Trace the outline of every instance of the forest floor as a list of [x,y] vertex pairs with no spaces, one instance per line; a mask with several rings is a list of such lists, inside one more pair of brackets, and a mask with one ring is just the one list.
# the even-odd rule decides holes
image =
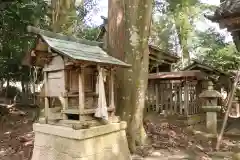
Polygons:
[[[193,134],[188,132],[181,127],[167,122],[159,122],[157,117],[145,122],[145,127],[147,131],[148,136],[152,139],[153,144],[138,149],[138,155],[133,155],[133,160],[181,160],[179,159],[205,160],[232,159],[231,154],[235,147],[240,148],[240,141],[232,140],[224,138],[222,145],[221,150],[222,151],[215,154],[213,149],[211,140],[207,139],[202,139]],[[36,109],[29,107],[17,107],[2,105],[0,105],[0,160],[30,160],[32,155],[34,135],[32,128],[34,114],[36,113]]]
[[17,107],[6,105],[2,104],[4,105],[0,105],[0,160],[30,160],[31,154],[32,154],[33,144],[34,134],[32,130],[33,119],[36,108],[26,107]]

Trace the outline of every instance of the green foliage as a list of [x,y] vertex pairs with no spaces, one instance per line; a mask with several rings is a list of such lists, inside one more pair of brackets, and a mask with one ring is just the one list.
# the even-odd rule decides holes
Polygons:
[[1,15],[0,20],[0,42],[1,46],[0,55],[0,80],[10,80],[15,81],[24,79],[21,77],[26,77],[25,80],[29,82],[29,69],[23,68],[21,66],[21,61],[23,57],[33,42],[33,37],[26,32],[27,25],[37,25],[40,27],[44,28],[46,23],[45,24],[46,3],[42,0],[23,0],[19,1],[15,1],[9,2],[7,6],[4,7],[4,10],[0,10]]
[[80,30],[79,31],[77,35],[78,37],[89,40],[96,40],[97,37],[100,31],[98,27],[94,27],[86,26]]
[[[155,14],[161,15],[157,17],[153,24],[157,30],[157,35],[159,38],[159,46],[164,49],[166,48],[170,50],[173,50],[181,55],[182,59],[182,64],[184,64],[186,60],[189,61],[191,57],[190,56],[193,47],[191,43],[193,37],[194,37],[196,30],[195,23],[203,18],[203,13],[205,10],[209,10],[213,8],[213,6],[207,5],[202,3],[198,0],[156,0],[155,3]],[[163,32],[160,31],[163,30]]]
[[225,38],[224,36],[217,32],[213,29],[209,29],[208,31],[204,32],[198,32],[197,37],[198,37],[194,50],[197,51],[196,56],[199,60],[211,66],[215,67],[224,71],[235,70],[239,68],[240,62],[240,54],[237,50],[234,44],[235,43],[226,43],[224,42]]

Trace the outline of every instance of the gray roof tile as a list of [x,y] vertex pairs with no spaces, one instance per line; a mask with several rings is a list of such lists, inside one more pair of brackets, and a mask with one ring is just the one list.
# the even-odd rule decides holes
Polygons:
[[41,36],[46,43],[54,50],[55,50],[60,53],[76,60],[80,60],[93,62],[109,64],[128,67],[132,65],[130,65],[115,58],[109,55],[98,46],[94,46],[80,43],[72,41],[63,40],[61,39],[51,38],[47,36],[43,35],[41,35]]

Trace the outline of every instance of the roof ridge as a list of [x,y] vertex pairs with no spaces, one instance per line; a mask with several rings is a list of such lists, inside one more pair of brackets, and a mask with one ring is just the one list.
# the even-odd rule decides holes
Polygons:
[[39,28],[32,26],[27,26],[27,30],[28,32],[37,34],[43,36],[41,35],[51,38],[59,39],[63,40],[75,42],[87,45],[94,46],[101,46],[102,44],[103,43],[95,41],[91,41],[84,39],[82,39],[71,36],[63,35],[65,34],[56,33],[49,31],[43,30]]

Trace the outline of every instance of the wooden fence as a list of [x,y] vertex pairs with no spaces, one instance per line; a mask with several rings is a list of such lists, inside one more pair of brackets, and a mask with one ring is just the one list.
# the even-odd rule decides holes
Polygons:
[[197,114],[201,112],[200,108],[201,104],[201,101],[200,101],[198,96],[201,92],[201,83],[202,82],[197,79],[187,79],[180,78],[172,80],[166,79],[153,79],[149,81],[148,94],[148,104],[149,102],[151,108],[157,112],[159,113],[163,113],[167,115],[185,115],[185,116]]

